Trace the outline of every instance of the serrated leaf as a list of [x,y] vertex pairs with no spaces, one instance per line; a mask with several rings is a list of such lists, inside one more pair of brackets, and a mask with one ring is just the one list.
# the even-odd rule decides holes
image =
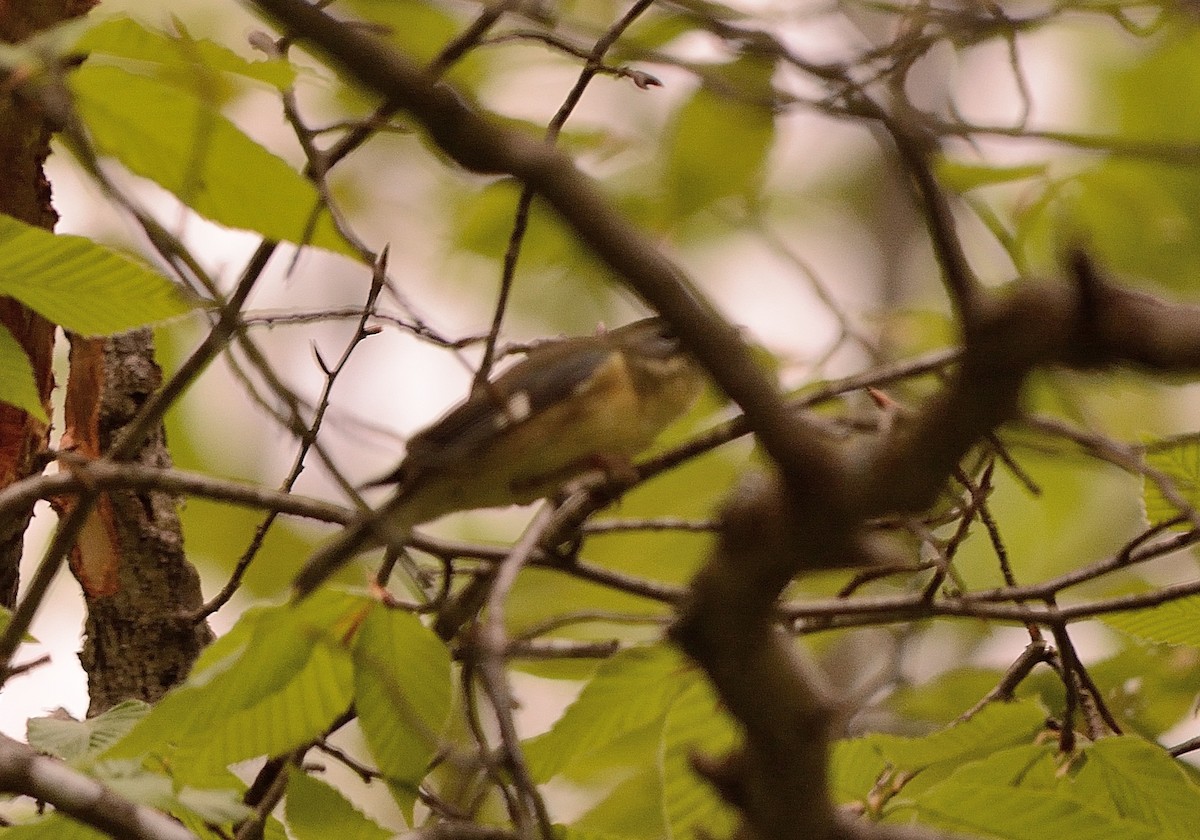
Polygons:
[[1159,838],[1177,840],[1194,837],[1194,815],[1200,802],[1200,790],[1180,765],[1158,746],[1134,736],[1109,737],[1083,747],[1066,762],[1051,743],[1010,748],[966,764],[919,795],[906,800],[902,794],[888,810],[888,822],[904,822],[914,818],[939,828],[1014,840],[1090,840],[1094,838]]
[[192,738],[179,745],[180,760],[222,767],[253,757],[279,755],[308,743],[322,736],[336,718],[347,710],[351,700],[351,667],[345,652],[328,642],[311,643],[311,654],[284,685],[252,706],[238,710],[210,728],[207,734],[194,733]]
[[880,734],[864,736],[864,740],[871,744],[882,758],[894,767],[910,770],[918,770],[938,762],[960,762],[973,757],[990,754],[1003,747],[1027,742],[1045,726],[1046,710],[1038,701],[1029,700],[1006,703],[992,703],[985,707],[968,721],[954,725],[928,736],[917,738]]
[[962,763],[945,777],[954,775],[960,783],[979,782],[1042,790],[1052,789],[1058,785],[1062,774],[1063,757],[1058,753],[1056,743],[1046,738],[1047,740],[998,749],[979,759]]
[[87,753],[90,740],[90,730],[84,721],[46,717],[28,719],[26,727],[27,739],[30,746],[42,753],[70,761]]
[[695,675],[671,705],[663,725],[659,767],[661,776],[662,808],[669,837],[682,838],[704,835],[715,837],[729,837],[736,822],[735,813],[717,794],[710,784],[699,777],[690,766],[689,756],[694,752],[713,757],[724,756],[740,739],[739,732],[730,719],[721,713],[719,701],[705,680]]
[[40,752],[70,761],[99,754],[126,735],[150,710],[149,704],[136,700],[126,700],[93,718],[81,721],[51,717],[31,718],[27,723],[27,740],[29,745]]
[[970,762],[913,801],[901,804],[889,814],[890,822],[914,817],[942,829],[971,831],[991,837],[1025,840],[1066,840],[1090,838],[1161,838],[1175,840],[1194,837],[1194,815],[1200,800],[1200,791],[1177,763],[1160,748],[1139,738],[1129,736],[1104,739],[1084,747],[1065,764],[1051,744],[1033,745],[1001,751],[982,760]]
[[881,774],[887,769],[887,764],[870,742],[863,738],[848,738],[835,741],[830,752],[829,779],[830,792],[835,803],[844,804],[855,802],[864,802]]
[[178,789],[173,778],[161,772],[149,769],[139,760],[124,760],[99,761],[91,769],[92,775],[124,798],[137,803],[173,814],[189,813],[213,824],[226,824],[245,819],[251,810],[241,802],[242,790],[235,788],[236,780],[230,779],[230,787],[204,787],[184,786]]
[[4,325],[0,324],[0,400],[23,410],[36,419],[47,424],[49,420],[37,390],[33,369],[28,357],[21,346]]
[[[189,810],[184,809],[175,811],[171,814],[185,827],[194,833],[199,840],[228,840],[235,833],[230,830],[231,824],[227,822],[223,824],[212,824],[207,822],[201,817]],[[281,821],[272,815],[268,815],[262,829],[262,833],[256,836],[264,840],[293,840],[288,835]]]
[[162,774],[145,769],[141,762],[130,760],[99,761],[92,767],[92,774],[99,781],[111,788],[121,796],[134,802],[154,808],[168,810],[174,801],[174,784],[172,779]]
[[[1169,479],[1181,496],[1194,508],[1200,508],[1200,438],[1186,438],[1169,444],[1148,449],[1145,456],[1147,465],[1156,469]],[[1177,517],[1180,513],[1179,509],[1164,497],[1158,484],[1143,476],[1143,499],[1147,520],[1152,524],[1164,522]],[[1190,523],[1185,522],[1173,527],[1177,530],[1185,530],[1191,527]]]
[[354,647],[354,666],[355,706],[360,726],[381,771],[401,806],[409,817],[417,785],[426,774],[429,762],[440,745],[440,736],[450,713],[452,688],[449,652],[444,643],[413,615],[377,605],[366,616]]
[[76,42],[76,48],[94,58],[99,55],[134,60],[176,70],[193,70],[197,64],[209,70],[234,74],[268,84],[278,89],[285,89],[295,81],[297,71],[282,59],[247,60],[226,47],[207,39],[193,39],[185,33],[171,34],[151,28],[127,16],[119,15],[96,23]]
[[617,837],[632,840],[659,840],[666,835],[662,802],[662,776],[657,761],[654,766],[640,771],[621,782],[573,824],[572,829],[579,831],[585,837]]
[[1003,675],[1001,670],[969,666],[947,671],[922,684],[901,686],[887,700],[888,706],[904,717],[944,725],[954,722],[964,710],[969,708],[980,698],[984,696],[999,683]]
[[959,782],[952,777],[929,791],[912,810],[896,811],[897,822],[906,822],[911,814],[926,825],[952,832],[962,832],[1000,840],[1153,840],[1163,840],[1163,836],[1135,822],[1109,816],[1088,807],[1075,798],[1042,790],[1027,790],[976,780],[967,783]]
[[[903,737],[884,734],[874,734],[835,742],[832,752],[830,777],[832,790],[838,802],[866,802],[881,774],[889,772],[917,773],[907,784],[904,792],[922,802],[919,792],[959,771],[964,762],[983,757],[993,762],[992,773],[1001,776],[999,755],[1013,755],[1014,764],[1006,770],[1016,776],[1028,772],[1029,758],[1026,753],[1034,734],[1044,723],[1045,709],[1034,700],[1014,703],[996,703],[986,707],[969,721],[949,727],[924,737]],[[1034,757],[1045,755],[1045,748],[1037,746],[1031,750]]]
[[135,757],[150,752],[170,752],[177,766],[196,776],[253,756],[280,754],[318,738],[351,703],[353,679],[350,658],[344,642],[369,604],[362,599],[334,592],[320,592],[296,606],[284,605],[250,612],[240,620],[251,625],[249,632],[235,628],[235,635],[245,642],[220,660],[206,659],[184,685],[170,692],[132,732],[109,751],[110,757]]
[[1155,606],[1126,612],[1103,614],[1100,618],[1106,624],[1138,639],[1149,642],[1182,645],[1200,649],[1200,595],[1192,595]]
[[684,685],[680,677],[689,667],[679,654],[663,644],[633,648],[618,654],[604,663],[550,731],[525,741],[523,750],[532,775],[537,781],[545,781],[562,771],[578,756],[592,756],[633,733],[661,722]]
[[119,159],[130,171],[154,181],[204,217],[227,226],[256,231],[267,238],[314,245],[351,256],[357,256],[335,228],[327,212],[321,211],[310,231],[310,217],[319,204],[316,188],[284,161],[248,137],[207,102],[179,87],[112,67],[88,63],[68,78],[80,113],[100,153]]
[[325,782],[294,769],[289,776],[285,808],[287,823],[296,840],[325,840],[334,836],[340,840],[387,840],[394,835],[370,819],[355,807],[337,790]]
[[[1128,732],[1134,732],[1154,741],[1168,730],[1190,716],[1195,705],[1196,688],[1200,683],[1200,648],[1188,646],[1148,645],[1132,642],[1109,659],[1088,666],[1094,682],[1104,690],[1104,700]],[[1062,684],[1055,676],[1054,683]]]
[[114,334],[184,314],[192,308],[180,288],[158,273],[126,256],[79,236],[54,234],[0,213],[0,294],[13,297],[51,321],[77,333],[88,336]]
[[233,789],[208,789],[185,786],[174,797],[178,804],[207,822],[219,825],[239,822],[250,816],[252,810],[246,806],[242,799],[243,794]]
[[1072,782],[1076,795],[1093,806],[1158,830],[1162,837],[1195,837],[1197,811],[1200,807],[1200,791],[1175,759],[1159,746],[1135,736],[1122,736],[1103,739],[1087,747]]

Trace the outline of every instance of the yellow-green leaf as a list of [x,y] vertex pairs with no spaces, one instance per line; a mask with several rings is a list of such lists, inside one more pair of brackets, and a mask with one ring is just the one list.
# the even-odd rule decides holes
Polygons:
[[78,110],[100,152],[118,158],[130,171],[155,181],[201,215],[223,225],[255,231],[268,238],[310,244],[353,256],[354,252],[335,229],[328,213],[320,209],[316,188],[293,167],[251,139],[204,100],[185,89],[109,66],[86,64],[69,77]]
[[133,259],[80,236],[55,234],[0,214],[0,294],[13,297],[51,321],[82,335],[109,335],[167,319],[188,312],[192,306],[179,287],[160,274]]
[[372,821],[356,808],[337,790],[325,782],[294,769],[289,774],[285,811],[288,825],[297,840],[324,840],[335,837],[339,840],[386,840],[394,835]]
[[449,652],[444,643],[413,615],[376,605],[366,616],[353,648],[354,666],[355,706],[361,728],[381,771],[402,808],[409,814],[417,785],[426,773],[429,762],[440,746],[440,737],[451,707],[451,673]]
[[27,412],[31,416],[44,423],[50,422],[38,394],[31,362],[23,349],[6,327],[0,324],[0,401],[8,403]]
[[[1147,465],[1161,473],[1181,497],[1194,508],[1200,508],[1200,438],[1190,437],[1149,449],[1145,457]],[[1148,477],[1143,477],[1143,499],[1147,520],[1152,524],[1164,522],[1179,516],[1181,512],[1177,506],[1166,498],[1159,483]],[[1174,527],[1180,530],[1185,530],[1191,527],[1190,523],[1184,522]]]

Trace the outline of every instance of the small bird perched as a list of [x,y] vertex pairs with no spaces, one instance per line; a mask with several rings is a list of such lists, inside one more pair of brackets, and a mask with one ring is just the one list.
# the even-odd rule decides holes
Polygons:
[[305,597],[357,553],[383,544],[403,542],[412,527],[455,511],[528,503],[551,494],[569,480],[596,469],[612,473],[630,469],[630,461],[691,406],[702,388],[702,373],[681,348],[667,321],[651,317],[608,332],[548,342],[531,349],[525,358],[492,381],[474,389],[467,399],[410,440],[405,460],[393,471],[370,485],[396,484],[396,494],[377,510],[363,515],[311,558],[292,583],[296,598]]

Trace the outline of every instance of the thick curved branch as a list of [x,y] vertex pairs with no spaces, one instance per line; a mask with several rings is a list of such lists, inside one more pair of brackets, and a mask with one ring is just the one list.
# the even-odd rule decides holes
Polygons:
[[196,835],[168,815],[134,803],[120,796],[110,788],[55,759],[40,755],[27,746],[0,734],[0,790],[25,795],[52,805],[59,811],[112,836],[132,840],[197,840]]
[[753,431],[802,499],[817,486],[827,486],[837,475],[835,455],[808,424],[789,411],[772,378],[757,364],[736,331],[697,290],[680,267],[665,256],[655,243],[624,217],[569,157],[543,142],[490,120],[455,92],[371,33],[338,21],[303,0],[249,0],[293,34],[313,44],[364,86],[378,93],[421,124],[441,150],[472,173],[514,175],[551,206],[591,250],[656,310],[673,323],[688,348],[728,395],[741,406]]
[[[788,409],[770,377],[757,367],[735,332],[697,291],[683,272],[619,213],[567,157],[535,139],[500,126],[369,33],[336,21],[303,0],[252,0],[291,32],[315,45],[351,76],[412,117],[446,155],[471,172],[514,176],[549,204],[591,250],[676,327],[686,347],[743,410],[748,424],[781,473],[743,487],[724,513],[719,546],[695,581],[672,636],[710,675],[724,705],[745,727],[745,746],[720,762],[697,761],[697,767],[740,812],[758,839],[803,837],[825,840],[867,836],[900,837],[903,830],[852,823],[835,810],[825,790],[827,745],[834,710],[820,679],[777,625],[776,598],[796,573],[872,556],[863,527],[872,516],[923,510],[937,496],[967,452],[1015,414],[1026,378],[1038,367],[1057,364],[1088,369],[1127,362],[1164,372],[1200,369],[1200,313],[1120,289],[1100,278],[1086,258],[1076,257],[1069,282],[1022,282],[998,293],[982,288],[972,278],[942,195],[928,167],[929,142],[905,131],[894,132],[907,174],[916,180],[950,293],[964,322],[965,346],[960,363],[944,388],[910,417],[900,419],[867,451],[843,457],[810,420]],[[1033,609],[1027,606],[926,598],[904,604],[903,616],[957,614],[1064,625],[1080,607]],[[840,605],[839,621],[866,619],[869,609],[857,601]],[[1118,599],[1084,609],[1120,608]]]
[[920,408],[916,415],[877,440],[871,465],[854,491],[859,495],[847,505],[867,516],[927,509],[967,451],[1015,414],[1021,389],[1030,373],[1039,366],[1061,365],[1083,370],[1128,364],[1158,373],[1195,373],[1200,371],[1200,307],[1167,302],[1147,294],[1117,286],[1102,276],[1084,253],[1078,252],[1071,257],[1069,278],[1056,281],[1023,280],[987,300],[957,369],[946,388]]

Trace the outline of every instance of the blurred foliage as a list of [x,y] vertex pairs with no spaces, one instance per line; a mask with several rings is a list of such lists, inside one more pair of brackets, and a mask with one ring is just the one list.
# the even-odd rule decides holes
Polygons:
[[[953,347],[959,340],[922,224],[882,128],[857,97],[876,93],[940,144],[935,175],[954,200],[961,239],[987,279],[1060,275],[1064,251],[1082,245],[1113,278],[1179,300],[1197,300],[1200,259],[1200,30],[1185,6],[1072,2],[1045,10],[874,3],[749,12],[701,0],[652,5],[617,43],[556,142],[745,329],[765,364],[802,399],[832,388],[813,413],[850,456],[943,385],[946,367],[838,391],[839,378]],[[380,329],[419,338],[472,369],[487,325],[511,244],[520,185],[453,170],[402,115],[337,168],[323,189],[344,202],[336,225],[283,122],[278,95],[294,86],[318,147],[379,103],[293,46],[283,57],[246,49],[239,33],[199,34],[148,9],[146,16],[88,20],[0,52],[3,65],[71,97],[83,133],[64,143],[85,173],[122,170],[106,188],[148,190],[223,289],[242,259],[204,246],[240,231],[296,244],[303,255],[261,293],[266,317],[313,316],[301,330],[253,333],[304,412],[313,402],[369,275],[338,223],[377,249],[392,246]],[[432,632],[427,615],[467,584],[444,579],[451,560],[411,552],[393,588],[399,610],[362,593],[378,556],[352,564],[306,602],[226,607],[227,630],[179,687],[153,709],[122,705],[91,721],[31,720],[28,740],[136,799],[170,811],[201,837],[229,836],[247,786],[230,766],[305,749],[354,708],[363,739],[354,769],[387,791],[362,808],[335,777],[291,770],[281,814],[293,837],[386,837],[393,822],[418,827],[440,808],[497,823],[507,819],[491,726],[469,632],[449,643]],[[969,836],[1039,840],[1193,837],[1196,777],[1158,746],[1193,730],[1200,675],[1199,595],[1071,624],[1092,681],[1124,733],[1058,750],[1068,704],[1058,660],[1036,666],[1005,699],[982,705],[1022,649],[989,621],[927,619],[874,633],[806,624],[798,641],[840,676],[865,674],[851,726],[832,745],[830,786],[837,801],[885,823],[920,823]],[[1111,558],[1198,499],[1195,392],[1141,373],[1037,371],[1022,398],[1031,422],[1003,428],[963,462],[964,478],[988,481],[985,510],[957,483],[922,518],[877,524],[919,568],[857,582],[854,572],[823,572],[793,583],[786,597],[800,601],[846,594],[902,598],[922,592],[943,552],[950,559],[935,597],[1045,581]],[[520,747],[564,838],[728,837],[735,816],[689,766],[689,751],[721,755],[740,735],[700,671],[660,639],[672,610],[660,600],[574,577],[567,565],[522,569],[506,601],[504,630],[550,650],[507,663],[520,701],[526,673],[570,683],[579,696]],[[594,43],[628,7],[613,0],[523,6],[445,71],[446,81],[509,127],[542,138]],[[77,332],[107,332],[181,316],[191,299],[160,273],[83,238],[28,234],[8,222],[0,237],[0,288]],[[682,519],[695,529],[649,527],[588,533],[573,547],[587,564],[655,586],[685,587],[713,546],[708,522],[745,473],[763,462],[746,441],[697,456],[627,494],[595,523]],[[536,199],[520,247],[501,342],[628,321],[641,308],[573,232]],[[166,420],[177,467],[276,487],[297,443],[270,413],[285,401],[257,374],[244,379],[215,364],[201,393],[174,407]],[[360,419],[387,426],[392,411],[453,403],[421,355],[404,353],[349,370],[330,400]],[[346,0],[335,11],[365,20],[413,60],[428,64],[472,23],[475,7],[421,0]],[[263,514],[198,497],[182,511],[188,550],[212,580],[225,580]],[[1181,550],[1065,589],[1058,605],[1150,593],[1197,576],[1194,556]],[[314,537],[284,519],[272,526],[240,589],[245,598],[275,598],[313,548]],[[0,398],[37,413],[22,349],[0,330]],[[516,520],[462,515],[430,530],[490,547],[511,541]],[[685,443],[733,413],[712,393],[660,440],[657,452]],[[194,346],[205,310],[157,328],[168,375]],[[93,837],[60,816],[23,815],[3,837]],[[614,641],[613,656],[555,655],[580,641]],[[970,124],[963,115],[986,105],[1007,111],[1004,125]],[[368,446],[358,439],[322,451],[335,466]],[[392,466],[392,450],[368,455],[374,475]],[[409,392],[396,387],[399,373],[428,376]],[[331,493],[325,467],[314,468],[313,491]],[[264,836],[284,838],[283,821],[270,817]],[[89,50],[81,66],[57,58]]]

